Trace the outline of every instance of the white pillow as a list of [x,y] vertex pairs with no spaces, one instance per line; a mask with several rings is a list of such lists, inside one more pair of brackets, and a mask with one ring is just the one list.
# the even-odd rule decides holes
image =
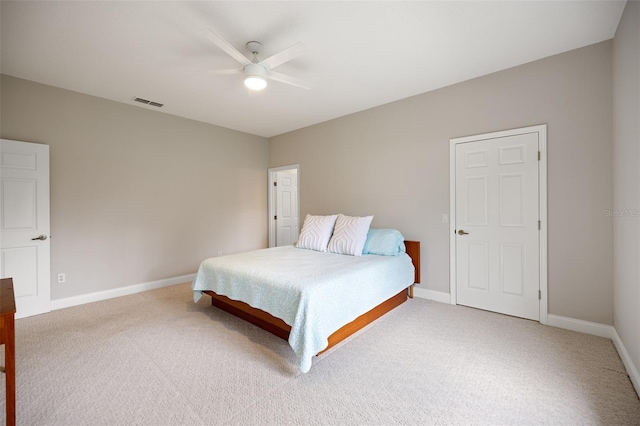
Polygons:
[[356,256],[361,256],[368,232],[373,216],[359,217],[352,217],[339,214],[335,225],[333,235],[328,245],[328,251],[339,254],[344,254]]
[[333,215],[323,216],[307,214],[305,218],[301,232],[296,246],[299,248],[308,249],[324,252],[327,251],[327,246],[333,232],[334,226],[338,215]]

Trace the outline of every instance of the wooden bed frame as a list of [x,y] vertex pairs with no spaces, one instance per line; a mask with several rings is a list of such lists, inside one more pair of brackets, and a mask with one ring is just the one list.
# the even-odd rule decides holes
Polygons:
[[[230,299],[224,295],[219,295],[212,291],[203,291],[212,297],[212,305],[247,321],[283,339],[288,340],[291,327],[282,320],[266,312],[251,306],[243,302]],[[380,317],[403,303],[407,300],[407,296],[413,298],[413,285],[411,285],[408,292],[403,290],[334,332],[328,339],[329,344],[319,355],[337,344]],[[405,241],[406,252],[411,258],[415,268],[414,283],[420,283],[420,241]]]

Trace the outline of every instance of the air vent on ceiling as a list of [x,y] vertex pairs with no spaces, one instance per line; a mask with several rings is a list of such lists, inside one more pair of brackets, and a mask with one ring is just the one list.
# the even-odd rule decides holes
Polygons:
[[136,102],[142,103],[147,105],[154,106],[159,108],[163,106],[165,104],[163,104],[138,97],[134,97],[132,100]]

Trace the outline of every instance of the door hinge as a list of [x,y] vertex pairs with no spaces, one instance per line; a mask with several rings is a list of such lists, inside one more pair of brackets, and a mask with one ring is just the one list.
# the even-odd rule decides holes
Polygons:
[[538,224],[538,230],[541,230],[541,222],[539,219]]
[[277,220],[277,215],[274,215],[274,220]]
[[541,290],[539,290],[538,295],[539,300],[541,300]]
[[538,161],[542,160],[541,159],[541,153],[542,152],[538,151]]
[[273,184],[273,186],[277,186],[277,181],[274,181]]

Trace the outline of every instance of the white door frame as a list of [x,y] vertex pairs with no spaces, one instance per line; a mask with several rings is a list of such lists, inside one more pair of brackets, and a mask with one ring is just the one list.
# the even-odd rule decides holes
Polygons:
[[453,305],[457,305],[456,268],[456,240],[455,236],[456,226],[456,163],[455,159],[456,145],[462,143],[512,136],[528,133],[538,133],[539,139],[540,160],[538,164],[539,202],[539,219],[541,223],[541,229],[539,233],[540,266],[540,324],[548,324],[547,242],[547,125],[543,124],[534,126],[450,139],[450,259],[450,300]]
[[299,213],[300,187],[300,182],[299,163],[287,166],[282,166],[268,169],[268,215],[268,241],[269,247],[276,247],[276,221],[273,219],[276,214],[276,203],[273,194],[274,183],[277,181],[277,173],[282,171],[295,170],[298,177],[298,183],[297,188],[298,194],[296,198],[297,210]]

